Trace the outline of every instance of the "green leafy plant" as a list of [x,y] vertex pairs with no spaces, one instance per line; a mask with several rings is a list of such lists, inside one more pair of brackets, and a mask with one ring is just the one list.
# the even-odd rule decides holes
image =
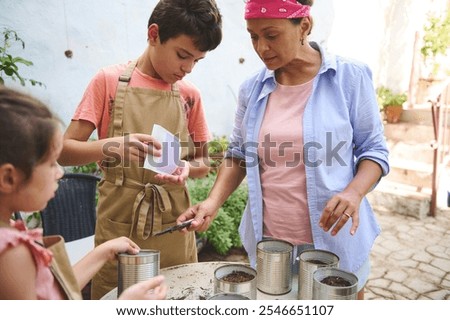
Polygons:
[[19,65],[32,66],[33,64],[32,62],[23,58],[18,56],[14,57],[9,53],[9,49],[12,47],[13,43],[21,45],[22,49],[25,49],[25,43],[19,36],[16,31],[7,28],[3,28],[2,35],[2,42],[0,45],[0,84],[4,85],[6,76],[7,77],[14,81],[19,81],[22,86],[25,86],[26,82],[30,82],[32,86],[38,85],[43,86],[43,83],[33,79],[29,79],[22,77],[19,73]]
[[[242,243],[239,234],[238,229],[247,200],[248,190],[246,183],[244,182],[233,192],[224,204],[219,210],[218,214],[207,231],[199,234],[200,238],[207,238],[217,253],[224,255],[228,253],[231,248],[236,247],[241,247]],[[213,185],[216,178],[216,174],[211,172],[207,177],[200,179],[190,179],[187,184],[191,197],[192,204],[196,204],[206,199]]]
[[[42,226],[42,222],[41,215],[40,211],[36,211],[34,212],[19,212],[20,217],[24,222],[27,228],[30,229],[41,228]],[[16,216],[13,214],[10,219],[16,220]]]
[[406,103],[407,99],[407,94],[405,93],[394,93],[391,89],[384,87],[379,87],[376,92],[377,94],[377,100],[379,105],[381,109],[383,109],[388,106],[402,106],[405,101]]
[[222,163],[224,154],[227,149],[229,144],[228,140],[226,136],[214,136],[214,139],[208,143],[208,153],[210,160],[211,173],[212,172],[216,172],[221,163]]
[[226,136],[214,136],[213,140],[208,143],[208,154],[211,155],[223,154],[227,149],[228,147],[228,140]]
[[447,11],[446,15],[438,16],[430,16],[427,21],[424,27],[423,41],[423,45],[420,50],[426,64],[430,65],[431,69],[431,75],[435,75],[439,72],[440,64],[437,58],[446,56],[447,53],[450,47],[450,11]]
[[76,166],[71,167],[71,172],[76,173],[83,173],[90,174],[101,175],[101,171],[99,167],[96,162],[95,162],[88,164],[84,165]]

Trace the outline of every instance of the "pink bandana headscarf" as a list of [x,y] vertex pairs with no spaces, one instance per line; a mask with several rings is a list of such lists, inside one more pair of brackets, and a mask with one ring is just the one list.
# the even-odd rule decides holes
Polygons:
[[303,5],[299,3],[295,0],[247,0],[245,8],[245,19],[277,18],[283,19],[287,19],[300,18],[309,16],[310,6]]

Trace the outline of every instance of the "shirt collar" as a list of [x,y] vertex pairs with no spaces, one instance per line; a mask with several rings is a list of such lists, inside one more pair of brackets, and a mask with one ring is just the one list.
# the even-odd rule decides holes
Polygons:
[[[337,65],[335,56],[329,53],[321,46],[315,42],[311,41],[310,44],[312,47],[320,52],[322,59],[321,66],[319,70],[318,74],[321,74],[326,72],[330,69],[336,71]],[[270,79],[275,85],[275,72],[266,68],[262,78],[262,82],[264,83]]]

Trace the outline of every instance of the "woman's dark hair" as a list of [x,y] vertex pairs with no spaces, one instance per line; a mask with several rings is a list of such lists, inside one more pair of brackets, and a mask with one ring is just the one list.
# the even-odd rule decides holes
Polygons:
[[[312,6],[313,6],[314,2],[314,0],[297,0],[297,2],[303,5]],[[302,18],[296,18],[294,19],[290,19],[293,24],[298,25],[302,20]],[[308,35],[311,34],[312,26],[311,24],[311,27],[308,33]],[[312,19],[311,20],[312,22]]]
[[196,46],[199,50],[204,52],[213,50],[219,45],[222,39],[222,18],[218,8],[214,0],[160,0],[157,4],[148,21],[148,27],[155,22],[159,27],[159,35],[161,43],[163,43],[170,39],[184,34],[193,38]]
[[8,88],[0,86],[0,165],[9,163],[22,170],[25,175],[26,179],[30,178],[33,170],[35,166],[45,160],[52,149],[54,135],[59,125],[59,121],[43,103],[36,99],[30,96]]

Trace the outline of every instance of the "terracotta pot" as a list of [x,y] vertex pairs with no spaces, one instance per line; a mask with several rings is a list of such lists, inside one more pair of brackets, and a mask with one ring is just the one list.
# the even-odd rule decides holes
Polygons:
[[384,108],[384,112],[386,117],[386,121],[389,123],[395,123],[399,122],[401,115],[403,111],[403,107],[398,105],[391,105],[389,106],[385,106]]

